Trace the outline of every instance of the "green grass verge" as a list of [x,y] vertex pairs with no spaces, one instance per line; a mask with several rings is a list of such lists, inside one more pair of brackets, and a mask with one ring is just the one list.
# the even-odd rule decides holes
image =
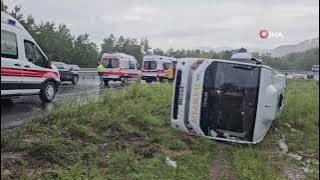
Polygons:
[[[172,86],[167,84],[159,85],[135,85],[121,90],[107,92],[101,96],[98,102],[89,102],[81,105],[73,103],[65,104],[51,112],[47,118],[34,121],[24,126],[16,133],[1,133],[1,154],[10,153],[24,154],[21,159],[2,164],[5,169],[9,169],[11,173],[9,177],[30,179],[39,178],[76,179],[209,179],[209,172],[214,155],[216,146],[214,141],[185,134],[170,127],[169,118],[172,93]],[[286,179],[282,167],[295,162],[289,162],[278,153],[273,152],[278,149],[277,142],[279,137],[274,127],[278,129],[285,135],[289,148],[289,152],[302,154],[306,158],[318,159],[319,145],[319,95],[318,84],[313,81],[296,81],[289,81],[285,107],[281,115],[274,123],[262,143],[252,146],[232,145],[227,147],[227,154],[236,176],[240,179]],[[166,156],[177,162],[178,168],[172,168],[165,163]],[[314,173],[307,173],[307,178],[316,179],[318,175]],[[288,122],[296,131],[292,131],[283,124]],[[319,170],[319,165],[312,165],[312,169]]]
[[[276,119],[262,143],[254,146],[235,146],[228,149],[230,159],[237,176],[241,179],[284,179],[287,174],[283,172],[284,166],[293,166],[288,168],[299,168],[296,166],[294,167],[294,162],[286,160],[286,158],[281,155],[277,143],[280,137],[278,133],[274,128],[279,129],[284,136],[290,153],[302,155],[304,161],[309,158],[319,160],[319,85],[315,81],[295,80],[288,80],[285,104],[283,111],[278,119]],[[314,167],[310,167],[315,170],[307,174],[308,179],[317,179],[318,175],[316,172],[319,168],[319,164]],[[297,131],[290,130],[284,123],[287,123]]]
[[[106,92],[98,102],[89,102],[83,105],[68,103],[52,111],[47,118],[32,122],[21,128],[18,135],[10,135],[2,134],[1,141],[1,152],[24,152],[24,160],[28,164],[23,167],[14,167],[21,171],[16,178],[28,178],[89,179],[209,179],[209,167],[214,149],[214,142],[203,138],[193,137],[171,128],[169,120],[172,92],[172,86],[167,84],[159,85],[134,85],[122,90]],[[166,156],[176,161],[178,165],[176,169],[167,165],[165,161]]]

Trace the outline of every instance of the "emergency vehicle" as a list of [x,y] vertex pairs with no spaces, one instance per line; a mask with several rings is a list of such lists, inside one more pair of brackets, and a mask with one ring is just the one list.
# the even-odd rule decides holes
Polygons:
[[156,80],[156,77],[158,77],[160,81],[162,81],[167,78],[164,70],[166,70],[170,67],[168,66],[172,66],[172,62],[174,59],[174,58],[162,56],[158,56],[152,55],[154,56],[146,56],[143,58],[142,67],[142,75],[141,79],[147,81],[145,82],[149,83]]
[[137,61],[133,56],[122,53],[104,53],[101,58],[101,62],[104,67],[103,76],[103,80],[106,86],[107,84],[108,86],[109,81],[120,81],[126,84],[130,80],[135,80],[141,77],[141,71],[137,69]]
[[46,102],[52,101],[60,88],[60,79],[58,70],[47,58],[39,46],[31,36],[19,22],[8,14],[1,12],[1,99],[8,98],[12,98],[13,96],[32,95],[39,95],[42,100]]
[[276,116],[281,112],[283,105],[286,89],[286,76],[267,66],[261,64],[261,62],[249,55],[239,54],[235,54],[231,60],[186,58],[180,59],[177,63],[172,103],[171,125],[176,128],[189,133],[206,137],[213,139],[238,143],[244,143],[255,144],[261,141],[264,137]]

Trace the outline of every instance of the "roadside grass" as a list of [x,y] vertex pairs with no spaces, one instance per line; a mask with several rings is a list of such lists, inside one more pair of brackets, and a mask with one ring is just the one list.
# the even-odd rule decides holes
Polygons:
[[[55,109],[45,118],[39,119],[25,125],[16,133],[1,133],[1,153],[23,153],[22,159],[17,158],[9,163],[2,163],[2,168],[7,169],[6,176],[2,173],[1,177],[33,179],[137,179],[209,179],[209,171],[217,145],[214,141],[189,135],[171,128],[169,120],[172,91],[172,86],[167,84],[159,85],[134,85],[121,90],[106,92],[96,101],[88,101],[84,104],[70,103],[65,104]],[[280,138],[279,133],[275,128],[279,129],[281,133],[285,135],[285,140],[289,148],[289,153],[301,154],[304,162],[309,159],[319,160],[319,85],[313,81],[289,80],[285,107],[280,117],[276,119],[262,142],[253,146],[232,144],[225,149],[232,168],[239,179],[287,179],[283,166],[302,167],[302,162],[293,161],[281,154],[277,142]],[[311,171],[305,175],[307,179],[318,179],[319,164],[313,162],[310,167]],[[177,162],[177,169],[166,164],[166,157]],[[297,131],[290,130],[285,123],[289,125]]]
[[[314,81],[298,80],[288,80],[286,97],[285,102],[285,106],[282,113],[274,122],[263,141],[263,142],[253,146],[240,146],[236,145],[228,148],[229,158],[235,171],[237,176],[241,179],[286,179],[287,174],[284,171],[285,166],[292,166],[286,168],[301,168],[302,171],[303,163],[309,159],[313,159],[319,162],[319,84]],[[302,161],[293,161],[282,155],[277,143],[280,138],[279,132],[275,128],[280,130],[281,134],[285,136],[285,141],[288,146],[289,153],[297,154],[303,157]],[[314,163],[310,165],[310,170],[306,175],[307,179],[318,179],[319,164]],[[294,130],[287,127],[284,123],[288,123]]]
[[[36,120],[21,127],[18,134],[12,136],[1,134],[1,152],[7,152],[16,151],[25,153],[23,158],[15,161],[26,161],[27,165],[22,167],[17,162],[14,168],[20,171],[17,176],[9,173],[8,177],[19,178],[47,178],[70,179],[196,179],[209,179],[209,167],[215,147],[215,142],[206,139],[190,136],[170,127],[169,117],[170,113],[172,86],[168,84],[159,85],[135,85],[116,91],[111,91],[101,95],[98,101],[87,102],[81,105],[74,103],[67,103],[55,109],[44,118]],[[166,164],[166,157],[177,162],[177,169]]]
[[[297,81],[289,81],[288,84],[287,97],[285,104],[284,110],[279,119],[278,126],[280,131],[284,133],[288,146],[290,152],[299,153],[304,156],[309,156],[314,158],[319,159],[319,85],[314,81]],[[288,123],[291,127],[298,131],[293,131],[284,125],[284,123]]]

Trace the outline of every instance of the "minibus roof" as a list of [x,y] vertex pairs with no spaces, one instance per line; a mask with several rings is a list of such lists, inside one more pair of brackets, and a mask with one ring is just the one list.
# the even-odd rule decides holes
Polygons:
[[161,59],[171,61],[178,60],[175,58],[164,56],[154,55],[150,55],[148,56],[144,56],[143,59],[145,61],[149,61],[150,59],[150,61],[158,59]]
[[124,53],[103,53],[102,58],[114,58],[123,59],[127,59],[135,61],[137,61],[134,56],[129,55]]

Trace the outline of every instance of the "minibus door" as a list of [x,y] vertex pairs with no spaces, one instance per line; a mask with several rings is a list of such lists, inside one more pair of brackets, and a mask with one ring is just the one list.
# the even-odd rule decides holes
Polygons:
[[44,80],[44,74],[47,72],[45,67],[47,66],[48,61],[37,46],[33,41],[26,38],[26,40],[24,40],[25,52],[25,58],[26,58],[22,66],[23,66],[22,79],[23,85],[23,89],[39,89],[41,88],[41,84]]

